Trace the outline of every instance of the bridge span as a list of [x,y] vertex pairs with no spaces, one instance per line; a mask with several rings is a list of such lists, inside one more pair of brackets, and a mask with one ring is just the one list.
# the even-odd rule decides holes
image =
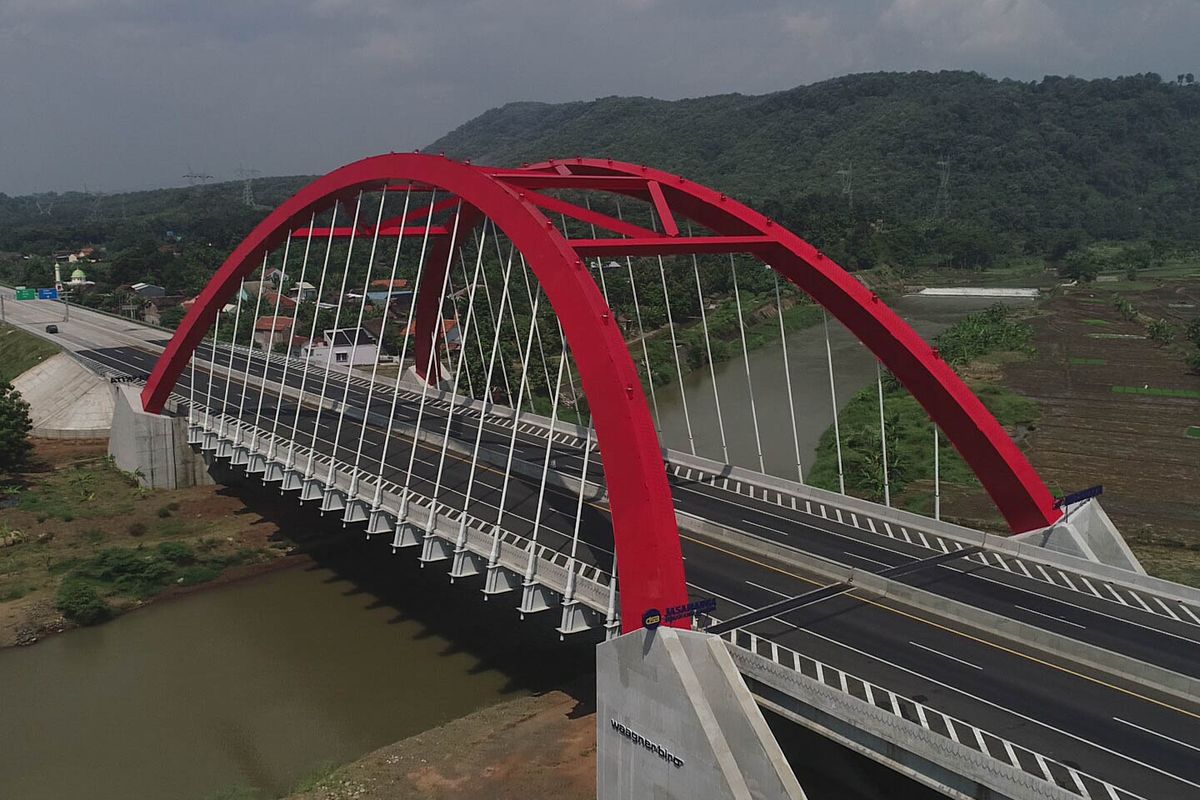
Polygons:
[[[489,174],[537,225],[520,235],[521,217],[487,207],[473,185],[440,186],[435,158],[412,157],[402,170],[336,180],[272,215],[229,260],[172,338],[79,308],[59,334],[83,361],[120,381],[128,434],[145,441],[154,423],[137,401],[178,421],[182,438],[215,465],[256,476],[391,545],[492,598],[508,595],[521,614],[558,613],[561,634],[612,638],[691,601],[717,600],[717,609],[664,623],[714,631],[758,704],[956,797],[1174,798],[1199,792],[1200,593],[1140,574],[815,488],[794,480],[659,446],[642,376],[655,370],[647,349],[635,365],[623,341],[652,282],[635,278],[634,259],[654,259],[670,314],[668,267],[711,280],[710,261],[678,261],[679,254],[751,252],[791,266],[781,271],[874,345],[875,354],[925,403],[1021,533],[1057,524],[1049,493],[1004,433],[950,370],[871,294],[794,236],[779,245],[769,220],[708,209],[733,203],[669,175],[584,160]],[[279,320],[283,296],[246,277],[318,284],[308,321],[300,288],[288,332],[307,322],[311,336],[301,347],[252,344],[242,318]],[[369,308],[381,311],[385,336],[393,303],[408,308],[395,376],[380,375],[377,357],[358,371],[338,368],[337,351],[353,362]],[[160,436],[138,455],[160,469],[179,457]],[[615,192],[627,205],[579,204],[573,193]],[[662,739],[631,711],[624,728]],[[379,268],[390,276],[380,297],[370,298]],[[412,276],[412,294],[396,293],[397,274]],[[551,269],[570,270],[576,284],[565,288]],[[707,235],[684,234],[686,220],[708,227]],[[725,413],[756,413],[748,375],[749,405]],[[394,257],[380,257],[381,239],[393,242]],[[356,241],[371,249],[355,268]],[[348,330],[350,347],[338,350],[337,332]],[[739,292],[737,263],[730,261],[733,293]],[[611,229],[617,238],[597,239],[595,226]],[[539,303],[550,301],[556,315],[538,315]],[[374,226],[359,218],[377,205]],[[608,337],[598,350],[592,328]]]

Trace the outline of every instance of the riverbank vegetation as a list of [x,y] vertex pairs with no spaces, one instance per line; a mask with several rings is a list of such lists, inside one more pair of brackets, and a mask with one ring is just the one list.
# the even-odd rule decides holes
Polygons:
[[214,581],[230,568],[274,561],[288,546],[272,539],[273,525],[256,525],[253,515],[238,514],[242,504],[229,493],[212,486],[168,491],[140,488],[135,477],[119,471],[104,454],[104,442],[37,442],[29,469],[9,477],[0,494],[0,645],[30,643],[46,633],[74,625],[94,625],[172,589]]
[[[1011,433],[1019,434],[1036,423],[1039,411],[1033,402],[984,377],[985,371],[972,368],[986,357],[994,362],[1026,358],[1031,352],[1032,330],[1019,311],[998,305],[964,318],[934,340],[943,358],[963,375],[982,402]],[[924,409],[889,373],[883,378],[883,405],[888,455],[887,476],[893,503],[921,513],[931,512],[933,496],[927,491],[907,491],[914,483],[927,487],[934,478],[934,435],[932,423]],[[838,414],[843,474],[847,493],[882,503],[884,497],[884,468],[882,456],[878,386],[871,385],[858,392]],[[839,489],[837,442],[832,425],[820,438],[816,460],[808,474],[810,484],[835,491]],[[939,444],[940,478],[944,487],[978,487],[975,475],[943,436]]]

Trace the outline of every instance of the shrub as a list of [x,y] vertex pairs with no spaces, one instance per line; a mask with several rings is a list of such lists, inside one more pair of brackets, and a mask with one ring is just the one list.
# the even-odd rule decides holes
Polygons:
[[168,518],[171,516],[172,512],[170,508],[166,506],[163,506],[158,509],[156,513],[159,518]]
[[104,621],[112,615],[112,610],[91,585],[81,581],[68,579],[60,586],[55,604],[67,619],[84,626],[94,625]]
[[143,536],[147,531],[147,526],[142,522],[134,522],[129,525],[127,529],[129,535],[135,537]]
[[164,542],[159,544],[158,549],[159,556],[178,565],[187,565],[195,562],[195,552],[192,547],[186,544],[178,542]]

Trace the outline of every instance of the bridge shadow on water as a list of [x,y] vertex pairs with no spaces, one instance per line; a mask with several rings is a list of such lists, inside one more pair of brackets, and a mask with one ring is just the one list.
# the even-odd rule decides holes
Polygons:
[[[483,600],[481,575],[450,582],[447,561],[420,566],[415,548],[392,553],[389,535],[366,538],[361,525],[342,526],[339,514],[320,515],[315,503],[302,505],[291,495],[280,496],[277,488],[263,486],[256,480],[242,478],[220,490],[238,497],[247,507],[243,513],[258,515],[285,533],[277,538],[294,545],[308,562],[301,568],[326,574],[325,582],[343,586],[343,594],[370,596],[367,609],[390,609],[388,624],[414,623],[421,628],[416,638],[443,640],[442,655],[467,654],[477,661],[471,672],[494,671],[506,677],[502,695],[562,691],[576,701],[568,716],[575,720],[595,713],[595,647],[602,634],[576,635],[561,641],[555,628],[560,618],[555,609],[521,619],[515,607],[520,598],[516,592]],[[769,712],[763,712],[811,800],[936,800],[940,795],[852,751]],[[814,618],[821,617],[821,610],[813,609]]]

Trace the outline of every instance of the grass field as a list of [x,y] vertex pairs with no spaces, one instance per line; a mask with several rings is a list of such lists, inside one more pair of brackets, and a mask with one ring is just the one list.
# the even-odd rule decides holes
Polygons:
[[0,382],[8,383],[24,372],[60,351],[55,345],[43,339],[11,326],[0,324]]

